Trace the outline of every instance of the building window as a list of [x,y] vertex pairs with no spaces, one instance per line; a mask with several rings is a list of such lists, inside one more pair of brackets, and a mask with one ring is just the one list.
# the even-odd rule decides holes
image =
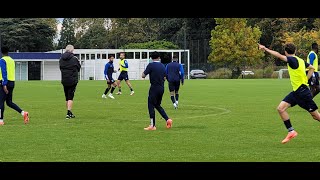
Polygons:
[[97,54],[97,59],[101,59],[101,54]]
[[147,54],[147,52],[142,52],[142,59],[148,59]]
[[86,60],[90,60],[90,55],[88,54],[86,54]]
[[91,60],[95,60],[96,58],[95,59],[95,54],[91,54]]
[[134,59],[134,53],[132,52],[126,52],[125,54],[125,58],[128,59]]
[[[133,59],[134,55],[133,57],[134,53],[132,52],[125,52],[125,59]],[[115,59],[120,59],[120,53],[116,53],[117,58],[116,56]]]
[[108,60],[111,56],[115,57],[115,54],[108,54]]
[[135,59],[140,59],[140,52],[135,52]]
[[102,59],[107,59],[106,56],[106,54],[102,54]]
[[80,54],[80,60],[84,60],[85,58],[85,54]]

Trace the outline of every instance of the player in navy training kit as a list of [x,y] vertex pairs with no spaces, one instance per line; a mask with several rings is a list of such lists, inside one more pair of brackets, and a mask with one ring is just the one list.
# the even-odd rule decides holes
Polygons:
[[171,129],[172,125],[172,121],[167,115],[165,111],[161,106],[161,103],[164,91],[164,83],[166,74],[165,71],[165,67],[160,61],[160,56],[158,52],[153,52],[151,56],[153,62],[148,64],[145,70],[142,74],[142,78],[144,78],[149,74],[150,83],[151,85],[149,90],[148,103],[148,107],[150,118],[150,125],[147,127],[143,129],[146,130],[156,130],[155,117],[155,112],[154,108],[158,109],[157,110],[160,114],[166,121],[166,127]]
[[113,95],[111,94],[114,92],[115,88],[117,85],[117,84],[113,78],[112,77],[112,73],[117,72],[114,70],[113,59],[114,61],[114,56],[110,56],[109,58],[109,62],[105,64],[104,74],[107,81],[108,86],[105,91],[103,95],[102,94],[102,98],[107,98],[106,94],[107,94],[111,87],[111,91],[108,96],[109,97],[112,99],[115,99]]
[[184,84],[184,71],[182,65],[178,63],[178,58],[175,56],[173,56],[172,62],[168,64],[167,65],[165,71],[166,69],[166,75],[168,83],[171,99],[172,102],[175,109],[179,108],[178,107],[179,92],[180,84],[180,80],[182,85]]

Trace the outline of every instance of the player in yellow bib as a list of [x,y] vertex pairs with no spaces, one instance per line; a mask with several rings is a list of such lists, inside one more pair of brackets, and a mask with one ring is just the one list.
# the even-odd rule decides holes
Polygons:
[[[285,125],[288,130],[288,134],[284,140],[283,138],[282,144],[286,143],[299,134],[294,130],[291,124],[289,116],[287,109],[294,106],[298,104],[302,108],[308,111],[312,116],[315,120],[320,121],[320,115],[317,109],[318,109],[317,105],[313,100],[310,90],[308,86],[308,79],[311,78],[315,68],[311,65],[295,55],[296,51],[296,47],[293,43],[288,43],[284,45],[285,55],[283,55],[275,51],[269,49],[262,45],[258,44],[260,49],[267,52],[276,57],[286,62],[287,63],[290,79],[293,91],[288,94],[280,103],[277,108],[279,114]],[[309,70],[306,76],[306,68],[310,69]]]
[[119,89],[117,95],[121,95],[122,94],[121,89],[121,81],[124,80],[125,80],[126,83],[130,89],[131,92],[130,95],[133,95],[134,93],[132,86],[129,80],[128,73],[128,64],[127,60],[123,59],[125,58],[125,54],[126,53],[122,52],[120,54],[120,59],[119,68],[120,74],[117,80],[117,85]]
[[25,111],[22,110],[18,105],[13,102],[13,92],[15,85],[15,63],[13,59],[8,55],[9,51],[9,48],[5,46],[1,48],[2,57],[0,60],[0,126],[4,125],[4,116],[5,104],[4,104],[6,101],[7,106],[15,110],[22,115],[24,119],[24,123],[27,124],[29,121],[29,113]]

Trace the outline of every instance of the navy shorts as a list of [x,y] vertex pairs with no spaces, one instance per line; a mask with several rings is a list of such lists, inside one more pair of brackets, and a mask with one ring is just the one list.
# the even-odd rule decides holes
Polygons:
[[301,85],[296,91],[292,91],[282,100],[290,104],[291,106],[292,107],[298,104],[300,107],[308,111],[309,112],[313,112],[318,109],[317,105],[316,104],[313,100],[310,90],[306,85]]
[[180,87],[180,81],[174,81],[172,82],[168,82],[169,88],[169,90],[170,92],[174,91],[178,92]]
[[113,79],[109,79],[109,83],[107,80],[107,84],[112,84],[116,81]]
[[119,80],[121,81],[124,80],[126,81],[129,80],[128,76],[128,72],[126,71],[122,71],[119,76],[118,79]]
[[313,76],[308,80],[308,84],[311,86],[319,85],[319,76],[318,72],[314,72],[315,76],[314,78]]

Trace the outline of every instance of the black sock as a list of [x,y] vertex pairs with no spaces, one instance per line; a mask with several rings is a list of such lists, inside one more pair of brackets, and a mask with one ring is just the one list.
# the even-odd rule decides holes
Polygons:
[[177,92],[175,95],[176,100],[177,102],[179,98],[179,94]]
[[175,99],[173,95],[171,95],[171,99],[172,103],[175,103]]
[[119,92],[121,92],[121,88],[119,88]]
[[116,87],[112,87],[111,90],[111,94],[114,92],[115,88]]
[[104,93],[106,95],[110,89],[109,87],[107,88],[106,89]]
[[134,91],[132,90],[134,89],[130,88],[131,91]]
[[68,110],[67,113],[69,115],[71,115],[72,114],[71,110]]
[[294,129],[291,124],[290,119],[289,119],[285,121],[284,122],[285,125],[288,130],[288,132],[290,132],[294,130]]

